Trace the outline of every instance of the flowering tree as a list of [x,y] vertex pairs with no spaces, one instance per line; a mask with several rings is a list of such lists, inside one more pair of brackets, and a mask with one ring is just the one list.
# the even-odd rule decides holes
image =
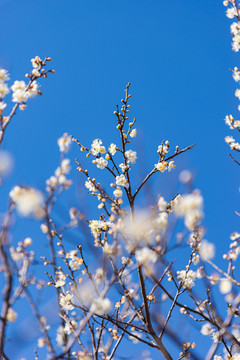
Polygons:
[[[203,199],[200,192],[189,187],[185,194],[177,194],[170,200],[157,193],[152,207],[139,208],[139,199],[144,200],[140,193],[152,176],[163,176],[164,172],[174,170],[178,157],[194,147],[193,143],[180,150],[177,145],[171,152],[170,142],[163,140],[157,149],[151,171],[137,184],[133,170],[137,157],[134,147],[134,138],[138,135],[134,120],[130,121],[129,116],[131,98],[130,83],[126,85],[124,98],[114,112],[116,130],[119,136],[119,142],[104,145],[101,139],[95,139],[89,147],[74,136],[65,133],[58,141],[60,156],[59,166],[46,182],[46,191],[42,192],[34,188],[16,185],[9,194],[9,204],[1,223],[0,244],[1,272],[5,282],[2,294],[0,326],[0,349],[1,359],[8,359],[8,342],[10,329],[17,320],[16,302],[27,300],[42,334],[37,337],[34,353],[35,358],[62,359],[108,360],[116,359],[123,354],[122,344],[138,343],[141,349],[148,349],[140,356],[146,360],[152,355],[164,359],[230,359],[235,360],[240,359],[239,305],[240,301],[239,291],[240,279],[235,269],[240,249],[240,233],[234,232],[230,235],[231,242],[229,252],[223,255],[227,265],[221,267],[213,261],[215,250],[215,245],[204,239],[203,215]],[[32,61],[33,68],[27,76],[30,82],[15,81],[11,87],[14,105],[9,115],[5,115],[7,104],[2,100],[10,91],[8,86],[9,76],[6,70],[0,69],[0,144],[6,135],[6,131],[18,109],[24,110],[29,99],[40,93],[37,81],[55,71],[46,69],[51,58],[42,59],[35,57]],[[94,218],[88,218],[77,208],[69,208],[69,220],[59,225],[54,212],[56,204],[61,196],[73,183],[67,176],[70,170],[70,160],[67,155],[72,142],[79,150],[79,156],[75,161],[77,170],[84,179],[86,190],[97,207]],[[11,236],[11,221],[15,212],[24,217],[31,217],[40,222],[41,231],[46,236],[49,252],[40,257],[29,237],[18,243]],[[235,0],[228,0],[223,2],[227,9],[227,17],[237,20],[231,25],[234,52],[240,50],[240,8]],[[46,287],[50,296],[55,298],[57,321],[50,328],[48,316],[42,316],[39,296]],[[68,241],[69,231],[73,231],[76,226],[80,228],[85,240],[83,245],[71,246]],[[0,170],[2,175],[8,171],[10,159],[3,149],[0,153]],[[240,122],[231,115],[227,115],[225,120],[230,129],[240,130]],[[240,152],[240,144],[228,135],[225,140],[235,152]],[[191,172],[183,171],[180,180],[187,185],[191,185]],[[236,82],[240,82],[240,71],[234,67],[233,77]],[[100,171],[104,172],[104,182],[99,182],[96,178]],[[35,264],[41,265],[41,275],[34,273]],[[181,332],[176,327],[184,318],[184,328]],[[85,168],[82,161],[84,154],[89,162],[89,166]],[[124,357],[131,359],[132,355],[125,352]],[[240,89],[234,94],[240,99]],[[240,163],[234,156],[230,155],[234,162]]]

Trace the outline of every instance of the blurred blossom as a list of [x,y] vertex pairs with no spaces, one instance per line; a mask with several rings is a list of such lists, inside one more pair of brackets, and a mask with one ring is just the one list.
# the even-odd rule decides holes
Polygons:
[[206,240],[202,240],[200,246],[199,252],[202,258],[208,260],[210,260],[214,258],[215,254],[215,246],[214,244],[209,242]]
[[13,163],[14,163],[12,155],[8,152],[3,150],[0,150],[0,175],[1,177],[8,176],[11,172],[13,168]]
[[185,184],[189,183],[192,179],[192,175],[191,171],[187,170],[183,170],[179,175],[179,181],[184,184]]
[[32,188],[25,187],[15,186],[11,191],[9,194],[10,197],[15,204],[18,211],[20,215],[27,217],[28,216],[33,216],[37,218],[42,218],[44,214],[43,205],[43,197],[40,191],[36,190]]
[[230,292],[232,289],[232,282],[228,279],[224,279],[220,281],[219,284],[219,290],[222,294],[226,294]]
[[102,315],[106,314],[110,312],[112,307],[111,301],[107,298],[97,298],[93,303],[91,307],[91,311],[96,314],[101,316]]

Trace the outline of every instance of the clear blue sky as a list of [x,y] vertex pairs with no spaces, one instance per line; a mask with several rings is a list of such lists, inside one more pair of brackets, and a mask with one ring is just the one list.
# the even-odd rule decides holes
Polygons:
[[[240,168],[233,164],[228,155],[228,148],[223,138],[230,133],[223,120],[227,113],[237,113],[237,103],[234,96],[236,86],[228,69],[239,65],[239,56],[231,51],[230,20],[225,17],[225,9],[219,0],[201,0],[197,1],[181,0],[164,1],[158,0],[85,0],[71,1],[53,0],[31,1],[0,0],[1,20],[0,24],[1,42],[0,66],[9,70],[12,80],[22,80],[31,67],[30,59],[37,55],[41,57],[51,56],[53,60],[51,65],[57,72],[41,83],[43,96],[30,101],[26,110],[15,117],[7,132],[4,148],[12,152],[15,158],[15,168],[8,184],[4,185],[1,196],[5,200],[12,185],[18,183],[43,187],[45,179],[50,176],[57,165],[59,152],[55,141],[65,132],[69,132],[87,145],[94,139],[100,137],[107,144],[111,143],[115,127],[113,112],[123,95],[123,91],[127,82],[131,82],[132,103],[131,114],[136,117],[139,134],[138,148],[145,152],[149,170],[155,163],[155,152],[162,139],[168,139],[173,147],[178,144],[181,148],[196,142],[196,148],[178,159],[176,173],[185,168],[192,169],[196,177],[196,187],[201,190],[205,199],[205,224],[208,230],[206,238],[216,244],[218,256],[228,245],[229,234],[238,229],[239,219],[233,212],[239,209]],[[22,237],[26,231],[18,225]],[[162,179],[162,186],[168,182]],[[76,175],[73,170],[72,175],[75,180]],[[160,188],[159,192],[169,192]]]

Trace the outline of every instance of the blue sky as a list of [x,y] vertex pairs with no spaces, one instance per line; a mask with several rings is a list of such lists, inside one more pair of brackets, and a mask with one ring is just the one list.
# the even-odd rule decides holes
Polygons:
[[[140,154],[144,154],[144,163],[150,171],[156,160],[156,149],[163,139],[168,139],[173,148],[178,144],[181,148],[196,142],[196,147],[176,161],[177,167],[175,174],[163,176],[155,186],[159,186],[159,191],[168,195],[173,194],[177,188],[176,176],[183,168],[191,169],[196,177],[196,187],[201,190],[205,199],[205,224],[208,231],[205,237],[216,244],[218,257],[228,246],[229,236],[232,231],[238,230],[239,219],[233,211],[239,210],[239,168],[228,158],[228,148],[223,138],[230,133],[223,120],[227,113],[237,114],[237,102],[234,97],[236,86],[228,69],[238,65],[239,56],[231,51],[230,20],[225,17],[225,9],[219,0],[200,1],[178,0],[167,1],[157,0],[96,0],[80,1],[44,0],[40,2],[28,0],[21,1],[0,0],[1,20],[1,43],[0,66],[9,70],[12,80],[22,80],[31,67],[30,59],[37,55],[41,57],[51,56],[53,60],[51,65],[57,72],[41,82],[42,96],[30,101],[26,110],[17,114],[7,132],[3,147],[14,154],[15,168],[9,180],[2,188],[2,198],[7,199],[8,190],[17,183],[43,188],[45,179],[51,175],[58,164],[59,153],[56,141],[65,132],[70,133],[89,146],[93,138],[101,138],[108,146],[116,136],[113,112],[122,97],[126,82],[131,82],[132,103],[131,116],[137,118],[136,128],[140,131],[136,143]],[[74,193],[66,200],[77,205]],[[24,236],[24,230],[18,225],[19,232]],[[72,178],[76,180],[76,173],[72,170]],[[72,160],[77,153],[73,149]],[[142,161],[139,154],[138,165]],[[169,183],[173,188],[167,189]]]

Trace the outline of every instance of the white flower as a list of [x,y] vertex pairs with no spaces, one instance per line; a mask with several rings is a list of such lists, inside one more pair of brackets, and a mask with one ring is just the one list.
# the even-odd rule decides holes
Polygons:
[[42,218],[43,216],[43,198],[42,194],[38,191],[32,188],[25,187],[15,186],[11,191],[9,194],[10,197],[16,205],[16,207],[20,215],[25,216],[34,216],[38,218]]
[[160,229],[165,231],[167,227],[168,220],[168,216],[166,212],[161,212],[163,213],[160,213],[157,219],[157,223]]
[[240,32],[240,24],[236,22],[233,22],[230,27],[231,31],[232,34],[235,35],[239,34]]
[[200,246],[199,252],[200,256],[204,259],[209,260],[213,259],[215,255],[215,246],[214,244],[209,242],[206,240],[202,240]]
[[226,125],[227,125],[231,128],[229,129],[234,129],[233,125],[234,121],[234,119],[232,115],[226,115],[225,120]]
[[231,136],[226,136],[224,139],[227,144],[230,144],[234,142],[236,140]]
[[233,19],[237,14],[237,12],[235,8],[233,7],[229,8],[226,10],[226,15],[229,19]]
[[73,296],[71,294],[63,295],[61,292],[60,294],[60,298],[59,302],[61,306],[65,311],[72,310],[74,309],[74,306],[72,304]]
[[167,165],[168,165],[166,161],[162,161],[157,164],[155,164],[155,168],[162,173],[166,171],[167,169]]
[[173,160],[169,162],[168,165],[168,171],[170,171],[175,168],[175,165]]
[[239,82],[240,80],[240,72],[238,68],[236,67],[234,67],[233,74],[232,73],[233,79],[237,82]]
[[17,79],[11,87],[11,89],[14,93],[15,92],[18,90],[26,91],[27,86],[25,82],[23,81],[19,81]]
[[231,280],[227,279],[222,279],[221,281],[220,279],[219,286],[219,290],[222,294],[226,294],[230,292],[232,289],[232,284]]
[[234,241],[240,238],[240,233],[236,232],[233,232],[230,237],[230,240],[233,241]]
[[36,77],[40,77],[41,74],[40,73],[37,69],[33,69],[31,73],[32,75]]
[[40,57],[38,56],[34,57],[36,58],[31,59],[32,64],[33,68],[38,69],[38,71],[41,67],[42,61]]
[[111,245],[108,243],[106,241],[103,247],[103,252],[110,256],[115,257],[121,255],[121,246],[119,245],[113,244]]
[[9,76],[8,71],[4,69],[0,68],[0,83],[4,83],[4,82],[9,80],[10,79]]
[[189,183],[192,179],[192,173],[188,170],[183,170],[179,175],[179,181],[184,184],[185,184]]
[[45,339],[43,338],[38,338],[37,346],[40,348],[44,347],[46,343],[45,344]]
[[125,172],[129,169],[129,165],[125,165],[124,163],[120,163],[119,166],[120,167],[122,172],[124,173]]
[[70,260],[69,263],[69,265],[73,272],[74,271],[79,270],[80,266],[80,264],[74,260]]
[[116,185],[125,187],[126,188],[130,187],[129,186],[128,182],[124,175],[123,174],[119,176],[116,176]]
[[57,142],[58,142],[58,147],[59,145],[60,152],[64,152],[64,153],[68,152],[71,144],[71,137],[66,133],[64,133],[62,137],[59,138]]
[[111,228],[113,224],[111,222],[100,220],[92,220],[89,222],[89,226],[93,235],[96,237],[99,235],[100,235],[101,231],[104,231],[109,230],[110,226]]
[[193,270],[185,271],[187,270],[183,270],[181,271],[177,271],[178,276],[177,277],[180,283],[182,284],[183,288],[187,289],[191,289],[195,284],[194,282],[196,278],[196,272],[192,271]]
[[137,129],[133,129],[130,133],[130,137],[132,138],[136,137],[137,133]]
[[92,155],[97,156],[100,154],[98,153],[104,154],[106,152],[105,147],[101,145],[102,143],[101,139],[95,139],[92,144],[91,147],[91,151]]
[[216,331],[212,333],[212,338],[214,343],[219,343],[221,340],[221,336],[219,332],[217,331]]
[[17,313],[11,308],[9,308],[7,312],[7,316],[6,317],[7,321],[11,322],[15,322],[17,318]]
[[98,158],[94,160],[93,159],[93,163],[97,165],[98,168],[103,169],[106,167],[107,167],[108,163],[108,161],[102,157],[101,157],[99,158]]
[[25,103],[28,99],[28,93],[24,90],[20,90],[20,89],[13,92],[12,99],[13,102],[21,103],[23,102]]
[[56,340],[58,345],[60,346],[64,345],[65,337],[64,327],[61,325],[60,325],[57,330]]
[[123,191],[118,187],[113,191],[113,195],[117,198],[121,198],[123,195]]
[[167,205],[167,203],[162,196],[160,196],[158,202],[158,207],[160,211],[164,211],[166,209]]
[[58,271],[56,273],[56,278],[55,287],[58,288],[64,286],[66,282],[66,277],[62,272]]
[[25,238],[23,242],[23,246],[26,247],[30,246],[32,243],[32,239],[30,237],[26,237],[28,238]]
[[69,173],[71,168],[70,163],[70,159],[63,159],[61,163],[61,173],[63,174],[67,174]]
[[224,359],[220,356],[214,355],[214,356],[213,360],[222,360]]
[[85,183],[85,187],[90,191],[92,192],[96,192],[97,190],[93,183],[90,181],[86,181]]
[[93,303],[90,309],[93,313],[101,316],[102,315],[106,314],[110,312],[112,307],[111,301],[107,298],[97,298]]
[[39,95],[38,83],[35,81],[33,81],[27,92],[28,93],[28,97],[33,97],[37,95],[38,93]]
[[0,176],[7,176],[11,171],[13,167],[13,160],[12,156],[9,152],[2,150],[0,150]]
[[4,112],[2,111],[6,108],[7,104],[2,101],[0,101],[0,112]]
[[161,154],[165,154],[168,153],[169,147],[169,146],[165,144],[166,145],[159,145],[158,148],[157,153]]
[[137,158],[137,154],[136,151],[128,150],[125,152],[125,155],[129,163],[135,163]]
[[240,89],[236,89],[235,94],[235,95],[239,100],[240,98]]
[[9,92],[10,91],[8,87],[5,83],[1,83],[0,81],[0,98],[2,98],[6,96]]
[[206,335],[210,336],[212,334],[213,330],[213,329],[209,323],[206,323],[202,326],[201,331],[202,335]]
[[108,150],[111,155],[115,155],[116,151],[116,144],[112,143],[111,144],[108,149]]
[[137,262],[141,265],[147,266],[150,263],[155,263],[157,260],[158,256],[156,252],[146,247],[143,248],[138,250],[136,250],[135,255]]
[[195,190],[192,194],[185,195],[181,197],[179,201],[176,205],[174,210],[177,216],[186,218],[185,219],[185,224],[189,230],[193,230],[194,229],[196,225],[198,225],[201,220],[203,216],[202,208],[203,206],[203,199],[199,191]]

